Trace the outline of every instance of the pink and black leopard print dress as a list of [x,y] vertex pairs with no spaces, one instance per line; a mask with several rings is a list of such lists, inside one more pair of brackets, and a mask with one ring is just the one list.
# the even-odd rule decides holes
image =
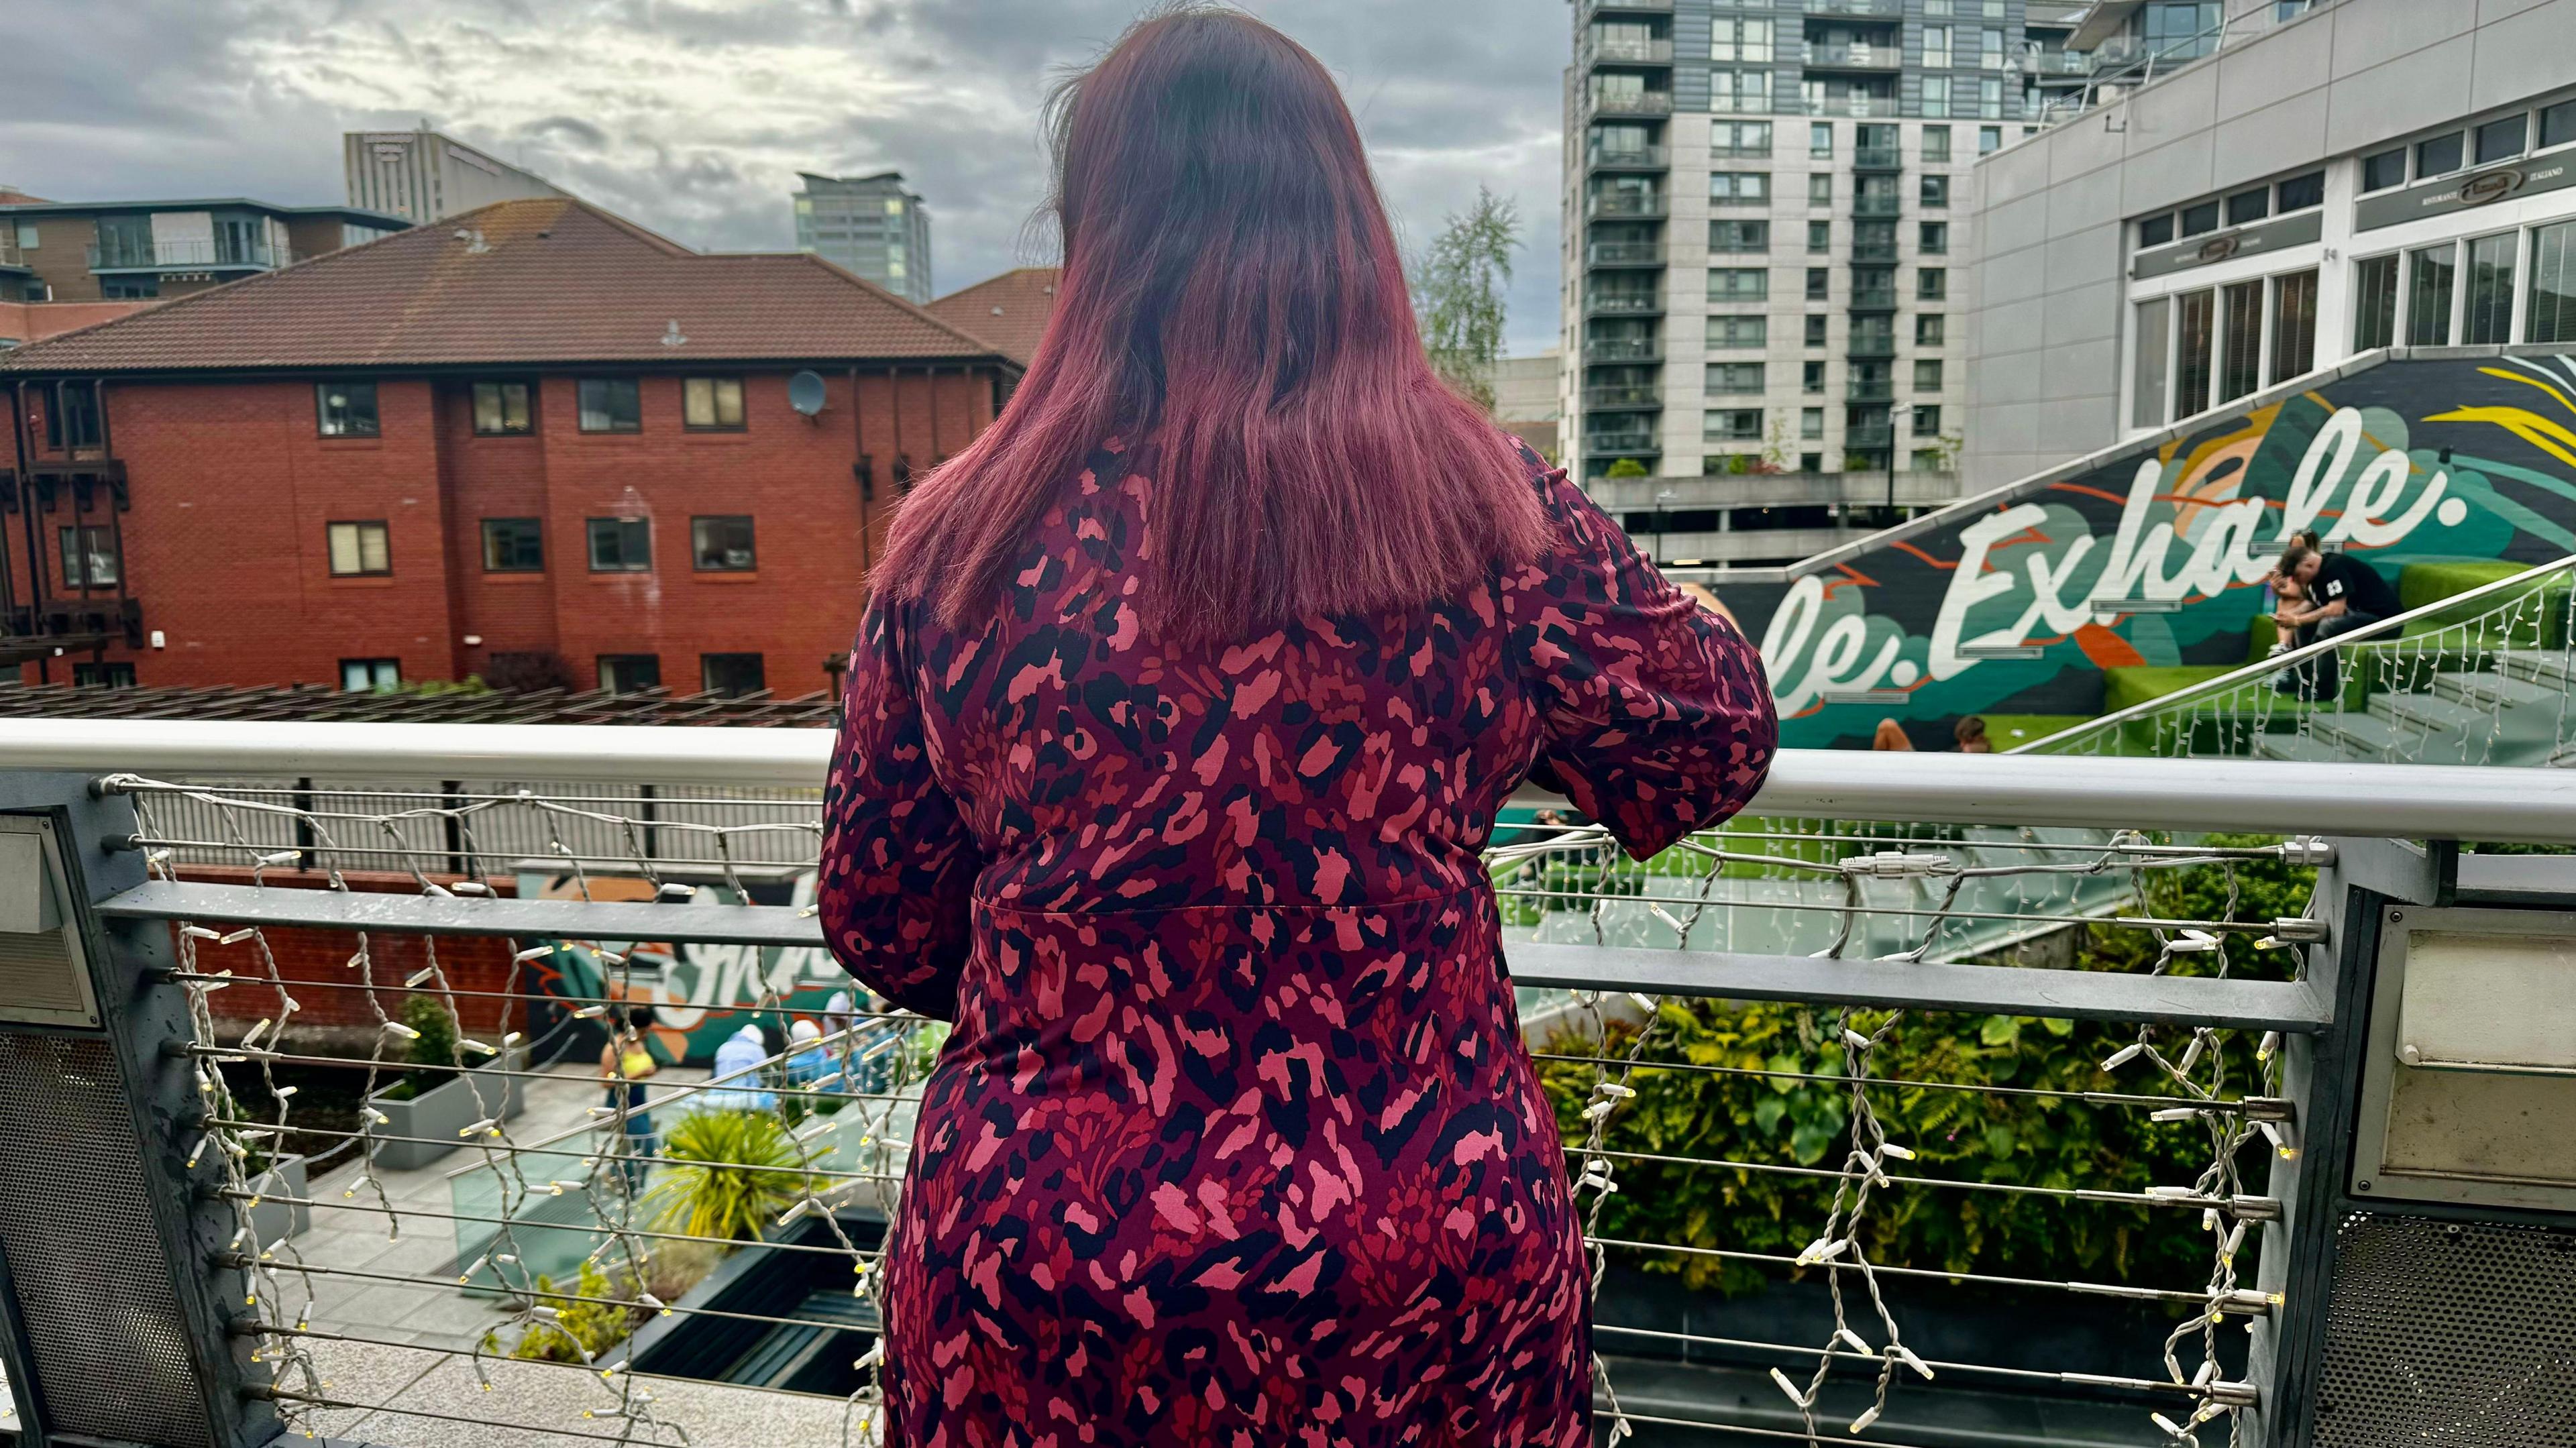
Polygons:
[[1500,806],[1525,777],[1560,789],[1641,858],[1745,805],[1773,755],[1777,724],[1756,653],[1731,626],[1669,585],[1575,486],[1525,455],[1551,524],[1548,551],[1430,606],[1379,616],[1320,616],[1230,647],[1167,649],[1141,629],[1136,603],[1151,463],[1105,447],[1043,521],[1003,609],[977,633],[947,631],[915,605],[871,607],[851,660],[844,725],[829,779],[820,905],[829,944],[854,977],[897,1004],[956,1024],[927,1086],[886,1268],[888,1443],[906,1448],[1071,1448],[1075,1445],[1570,1448],[1591,1442],[1587,1279],[1555,1124],[1522,1044],[1482,850]]

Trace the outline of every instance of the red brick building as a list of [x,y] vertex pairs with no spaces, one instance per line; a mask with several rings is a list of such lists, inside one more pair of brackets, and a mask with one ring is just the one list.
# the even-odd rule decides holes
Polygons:
[[1051,318],[1061,272],[1054,267],[1018,268],[929,302],[926,309],[940,319],[993,343],[1012,359],[1024,366],[1031,362]]
[[0,354],[12,434],[0,458],[0,660],[35,680],[183,685],[341,682],[353,686],[480,675],[495,682],[800,694],[827,687],[826,666],[847,649],[889,508],[914,473],[954,453],[992,420],[1019,367],[993,345],[808,255],[701,255],[567,197],[509,202]]

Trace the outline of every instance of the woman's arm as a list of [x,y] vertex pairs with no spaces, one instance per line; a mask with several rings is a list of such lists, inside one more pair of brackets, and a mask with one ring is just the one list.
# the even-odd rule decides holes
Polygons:
[[957,977],[969,952],[971,890],[982,861],[965,820],[933,774],[919,705],[913,695],[901,631],[902,611],[871,605],[863,621],[845,687],[843,720],[825,796],[826,831],[817,898],[827,946],[854,978],[894,1003],[927,1017],[954,1018]]

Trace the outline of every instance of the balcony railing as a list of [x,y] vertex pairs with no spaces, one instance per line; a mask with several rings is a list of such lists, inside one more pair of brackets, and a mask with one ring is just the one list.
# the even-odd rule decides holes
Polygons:
[[1666,261],[1666,248],[1661,242],[1592,242],[1587,244],[1586,255],[1587,263],[1594,266],[1662,266]]
[[89,244],[86,251],[88,265],[93,271],[198,268],[266,269],[286,259],[273,257],[271,248],[260,242],[239,243],[216,238],[113,240]]
[[[1877,332],[1855,329],[1848,339],[1847,355],[1858,358],[1882,358],[1897,355],[1897,340],[1893,332]],[[1856,384],[1853,395],[1859,395]],[[1889,395],[1882,390],[1881,396]]]
[[1653,428],[1607,428],[1587,431],[1581,436],[1584,452],[1599,455],[1652,455],[1660,452],[1658,434]]
[[1846,427],[1843,445],[1850,450],[1883,450],[1892,445],[1894,435],[1892,424],[1870,424]]
[[1871,312],[1898,310],[1898,294],[1894,288],[1855,288],[1850,295],[1847,305],[1849,310]]
[[1670,39],[1634,40],[1595,39],[1587,41],[1585,50],[1593,63],[1621,64],[1669,65],[1673,58],[1673,47]]
[[1584,405],[1589,410],[1624,410],[1659,409],[1661,405],[1660,389],[1652,385],[1587,386],[1582,393]]
[[1672,98],[1670,91],[1651,90],[1640,92],[1593,92],[1589,99],[1591,113],[1599,115],[1636,115],[1659,116],[1671,114]]
[[1902,19],[1904,12],[1903,0],[1805,0],[1804,9],[1807,14],[1846,16],[1869,19]]
[[1854,197],[1853,214],[1861,218],[1892,218],[1900,216],[1902,211],[1901,197],[1894,195],[1878,195],[1862,194]]
[[[2071,1441],[2136,1442],[2148,1412],[2252,1448],[2298,1442],[2324,1405],[2410,1443],[2564,1389],[2541,1343],[2558,1325],[2566,1163],[2530,1125],[2558,1103],[2561,993],[2497,979],[2548,980],[2569,944],[2570,877],[2550,860],[2460,853],[2451,840],[2576,845],[2576,773],[2536,769],[1785,751],[1747,814],[1639,865],[1557,798],[1523,797],[1487,855],[1534,1062],[1562,1119],[1575,1217],[1602,1264],[1592,1290],[1604,1436],[1638,1424],[1918,1443],[2017,1401]],[[829,732],[17,720],[0,739],[0,792],[14,849],[5,922],[24,959],[0,1039],[20,1195],[11,1208],[11,1362],[83,1441],[256,1443],[369,1418],[369,1437],[466,1430],[673,1442],[869,1440],[882,1424],[877,1287],[904,1178],[927,1076],[964,1068],[940,1023],[859,1001],[810,1042],[711,1074],[691,1033],[823,1014],[840,980],[809,908]],[[642,1008],[661,1067],[646,1130],[620,1080],[604,1106],[595,1017]],[[1901,690],[1807,676],[1799,702],[1869,725]],[[1800,1311],[1755,1312],[1646,1265],[1680,1261]],[[1960,1237],[1966,1202],[2043,1212],[2038,1231]],[[756,1208],[736,1237],[662,1209],[746,1193]],[[407,1097],[344,1104],[400,1070],[433,1074]],[[707,1114],[763,1157],[709,1155]],[[118,1365],[114,1394],[77,1396],[104,1363]]]
[[1584,345],[1584,357],[1588,364],[1653,363],[1661,360],[1661,342],[1650,338],[1613,338],[1587,341]]
[[1596,219],[1654,219],[1666,216],[1667,202],[1663,196],[1628,193],[1594,194],[1587,198],[1587,216]]
[[1892,171],[1902,169],[1902,152],[1898,146],[1865,146],[1856,148],[1853,154],[1854,169],[1872,171]]
[[1804,64],[1811,68],[1874,70],[1897,70],[1902,66],[1902,50],[1893,45],[1810,42],[1804,44]]
[[1836,97],[1784,97],[1777,108],[1783,113],[1816,116],[1874,119],[1894,118],[1901,114],[1899,98],[1892,96],[1848,95]]
[[1899,252],[1895,243],[1863,243],[1855,242],[1851,249],[1850,260],[1856,263],[1891,264],[1899,261]]
[[1587,24],[1594,16],[1624,13],[1649,13],[1670,14],[1674,9],[1673,0],[1583,0],[1582,13]]
[[[1854,380],[1847,383],[1846,398],[1853,403],[1883,402],[1891,400],[1895,395],[1892,381],[1887,379]],[[1850,346],[1850,355],[1861,357],[1885,356],[1893,351],[1892,339],[1879,339],[1882,346],[1870,346],[1865,339],[1855,339]]]
[[2094,68],[2092,55],[2079,52],[2041,52],[2025,52],[2020,61],[2025,74],[2048,77],[2079,77],[2091,74]]
[[1664,299],[1659,292],[1590,293],[1586,298],[1586,309],[1593,316],[1636,316],[1659,315],[1665,310]]
[[1662,146],[1612,148],[1593,143],[1587,146],[1587,165],[1596,170],[1660,171],[1669,169],[1669,148]]

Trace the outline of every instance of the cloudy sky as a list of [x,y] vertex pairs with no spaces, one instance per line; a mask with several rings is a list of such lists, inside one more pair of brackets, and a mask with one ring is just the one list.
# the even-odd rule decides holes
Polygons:
[[[58,200],[240,194],[289,204],[343,201],[340,132],[431,125],[687,243],[714,249],[783,249],[793,244],[789,201],[797,173],[901,169],[932,207],[935,280],[944,292],[1032,259],[1028,218],[1044,192],[1034,113],[1051,72],[1094,55],[1144,0],[13,0],[0,117],[0,181]],[[1513,351],[1546,347],[1555,333],[1559,87],[1570,25],[1565,0],[1247,0],[1318,53],[1343,82],[1408,245],[1422,243],[1483,184],[1519,203],[1527,236],[1511,301]]]

